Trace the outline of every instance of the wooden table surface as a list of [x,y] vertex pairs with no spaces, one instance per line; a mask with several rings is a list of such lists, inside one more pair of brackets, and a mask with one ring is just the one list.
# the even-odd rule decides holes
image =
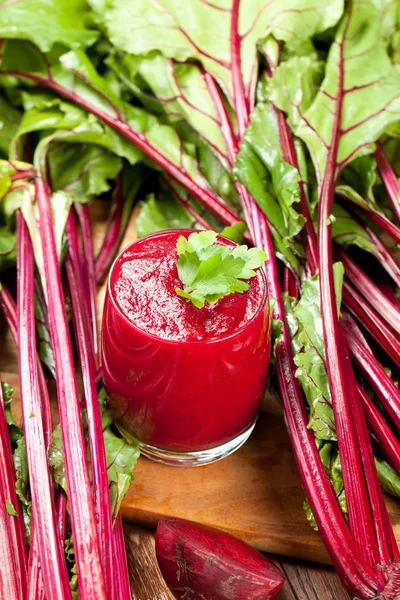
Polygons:
[[[155,556],[154,541],[154,535],[152,531],[136,526],[126,524],[124,528],[132,595],[132,600],[173,600],[173,597],[166,586],[159,571]],[[330,567],[308,563],[301,563],[297,560],[291,560],[286,558],[268,556],[274,563],[282,569],[286,576],[287,580],[275,600],[350,600],[350,596],[345,592],[334,570]]]

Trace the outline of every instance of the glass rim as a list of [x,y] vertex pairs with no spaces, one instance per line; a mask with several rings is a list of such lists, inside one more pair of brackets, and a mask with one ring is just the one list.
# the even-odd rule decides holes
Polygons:
[[[267,306],[268,292],[266,276],[263,267],[257,268],[257,276],[260,275],[263,283],[263,297],[259,307],[249,320],[233,332],[219,337],[214,337],[202,340],[190,340],[168,339],[147,331],[134,323],[127,317],[118,305],[111,291],[111,276],[118,261],[127,250],[143,239],[162,236],[172,232],[181,233],[199,233],[201,230],[186,228],[181,228],[177,229],[170,229],[158,231],[139,238],[128,244],[122,249],[114,260],[110,268],[107,279],[106,293],[115,309],[125,322],[140,333],[160,342],[172,344],[212,344],[228,340],[235,337],[243,331],[249,324],[253,322],[265,308]],[[217,233],[217,237],[227,241],[235,247],[239,245],[235,242]],[[268,307],[269,321],[270,319],[270,308]]]

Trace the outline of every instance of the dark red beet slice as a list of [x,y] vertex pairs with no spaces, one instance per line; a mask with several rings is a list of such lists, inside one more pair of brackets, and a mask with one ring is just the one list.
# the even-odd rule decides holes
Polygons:
[[276,594],[286,580],[283,573],[259,553],[243,542],[225,533],[188,521],[176,518],[162,518],[158,525],[156,535],[156,551],[159,567],[168,586],[176,598],[186,600],[268,600]]

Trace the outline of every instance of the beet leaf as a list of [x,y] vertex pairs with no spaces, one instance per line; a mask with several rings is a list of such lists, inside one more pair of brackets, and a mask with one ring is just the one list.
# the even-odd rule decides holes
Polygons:
[[11,3],[3,2],[0,17],[0,38],[15,37],[15,24],[18,23],[18,38],[30,40],[45,52],[50,50],[55,42],[58,42],[72,48],[85,47],[92,45],[97,39],[97,32],[86,27],[84,23],[88,14],[87,5],[83,0],[61,0],[55,4],[50,0],[34,0],[27,3],[21,0]]
[[[220,0],[214,3],[196,3],[195,16],[193,6],[188,4],[183,7],[179,3],[165,0],[149,5],[143,0],[136,1],[134,9],[128,12],[123,0],[113,0],[105,11],[104,20],[107,32],[115,47],[133,54],[145,54],[153,50],[159,50],[167,57],[182,62],[192,58],[199,61],[205,69],[220,85],[234,107],[239,86],[249,111],[253,101],[257,75],[256,51],[257,43],[271,32],[281,40],[305,39],[335,24],[341,15],[343,8],[342,1],[336,0],[330,4],[330,11],[318,11],[310,0],[285,0],[279,3],[264,4],[263,0],[255,0],[250,6],[237,0]],[[242,66],[236,78],[232,76],[232,63],[238,60]]]

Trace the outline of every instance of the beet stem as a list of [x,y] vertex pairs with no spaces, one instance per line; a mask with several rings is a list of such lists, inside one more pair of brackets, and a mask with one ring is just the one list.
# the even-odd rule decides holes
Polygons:
[[400,444],[398,440],[391,430],[387,423],[365,390],[360,384],[358,387],[358,391],[362,400],[364,411],[368,422],[372,430],[388,459],[399,475],[400,475]]
[[[27,598],[30,600],[41,600],[44,596],[44,589],[42,575],[39,562],[37,531],[34,524],[34,516],[32,515],[31,545],[29,551],[28,576],[28,585]],[[41,400],[43,423],[43,431],[47,449],[51,441],[52,431],[52,420],[50,406],[50,400],[48,392],[47,385],[42,366],[39,358],[37,355],[37,363]],[[0,305],[6,318],[8,326],[12,334],[16,346],[18,349],[17,320],[17,308],[11,295],[5,286],[0,286]]]
[[[91,456],[93,496],[95,515],[95,522],[97,527],[103,573],[107,573],[106,586],[109,595],[113,576],[112,535],[112,520],[106,458],[105,454],[101,416],[95,379],[94,349],[91,345],[91,338],[87,321],[85,319],[79,292],[79,283],[75,275],[76,271],[73,267],[71,253],[66,259],[66,269],[70,295],[72,303],[72,314],[81,367],[86,405],[90,452]],[[72,218],[69,224],[76,228],[75,215],[71,214]]]
[[116,186],[112,198],[112,210],[106,234],[104,238],[102,246],[95,260],[95,268],[96,280],[99,284],[103,282],[107,276],[110,267],[118,251],[128,223],[129,218],[123,219],[124,207],[122,174],[118,174]]
[[12,600],[22,600],[21,589],[18,585],[16,568],[14,561],[14,551],[13,542],[10,536],[8,524],[9,518],[6,508],[6,499],[3,487],[1,484],[0,489],[0,587],[3,597]]
[[391,253],[382,242],[369,227],[365,227],[365,231],[366,231],[371,242],[375,246],[376,256],[382,266],[387,272],[399,288],[400,286],[400,267],[394,258]]
[[344,314],[343,317],[345,325],[344,330],[347,343],[352,356],[355,363],[363,375],[370,384],[390,415],[394,423],[400,432],[400,391],[375,357],[361,333],[353,318],[348,314]]
[[123,528],[123,524],[120,512],[116,518],[116,522],[113,529],[113,555],[115,563],[115,569],[114,584],[115,588],[114,593],[115,597],[119,600],[131,600],[131,594],[129,576],[128,566]]
[[84,282],[88,288],[87,292],[89,300],[89,312],[91,329],[91,333],[93,341],[93,350],[95,358],[97,359],[99,350],[99,338],[97,318],[97,294],[94,256],[90,220],[89,209],[87,204],[82,205],[76,204],[75,209],[78,215],[81,227],[82,239],[82,246],[84,258],[82,262],[82,267],[84,278]]
[[395,305],[371,280],[351,257],[342,249],[338,249],[337,254],[339,258],[342,262],[345,268],[346,274],[351,282],[384,320],[400,335],[400,314]]
[[352,200],[345,192],[341,191],[336,191],[337,195],[342,198],[350,202],[359,209],[374,223],[379,226],[381,230],[385,232],[395,241],[400,244],[400,228],[389,220],[386,216],[368,206],[367,202],[365,200],[365,206],[361,206],[357,203]]
[[18,516],[10,515],[6,512],[5,520],[8,532],[7,536],[8,540],[11,545],[12,551],[8,556],[10,561],[13,565],[16,587],[19,592],[19,597],[24,598],[26,593],[27,583],[27,550],[22,511],[20,503],[16,493],[16,478],[6,416],[4,406],[4,401],[1,380],[0,381],[0,442],[1,486],[4,499],[11,503]]
[[400,341],[396,335],[388,325],[364,298],[353,288],[345,278],[343,288],[343,302],[346,307],[359,321],[365,329],[369,332],[385,351],[392,360],[400,367]]
[[[366,598],[374,598],[376,586],[376,574],[364,559],[363,553],[359,551],[349,532],[342,513],[327,477],[316,446],[314,437],[308,426],[308,419],[298,380],[295,375],[291,344],[280,287],[278,271],[274,255],[273,240],[265,217],[250,194],[246,193],[242,198],[246,219],[255,244],[267,252],[266,270],[269,296],[276,299],[272,316],[282,321],[282,336],[276,347],[276,360],[278,380],[287,425],[298,468],[309,500],[324,541],[339,574],[353,592]],[[240,53],[236,52],[236,65],[232,64],[233,78],[240,72]],[[246,110],[246,106],[242,99],[235,99],[236,112]],[[238,123],[247,123],[248,116],[237,115]],[[239,38],[232,36],[233,43],[237,43]]]
[[95,514],[91,490],[79,401],[71,343],[69,335],[60,271],[56,248],[49,195],[47,184],[38,176],[35,180],[36,196],[39,209],[39,218],[42,248],[43,254],[49,318],[49,326],[53,349],[57,379],[58,402],[65,463],[66,478],[69,496],[69,503],[81,600],[92,600],[106,597],[95,520]]
[[400,207],[399,203],[400,189],[400,185],[389,161],[387,158],[381,145],[377,144],[375,155],[380,175],[382,179],[397,220],[400,222]]
[[29,471],[33,519],[38,538],[38,550],[46,594],[50,598],[58,599],[71,598],[68,576],[64,559],[60,546],[56,523],[51,480],[47,459],[47,451],[43,423],[36,350],[36,333],[35,329],[33,251],[28,229],[22,214],[18,213],[17,217],[18,271],[17,287],[18,303],[18,344],[20,387],[24,431]]

